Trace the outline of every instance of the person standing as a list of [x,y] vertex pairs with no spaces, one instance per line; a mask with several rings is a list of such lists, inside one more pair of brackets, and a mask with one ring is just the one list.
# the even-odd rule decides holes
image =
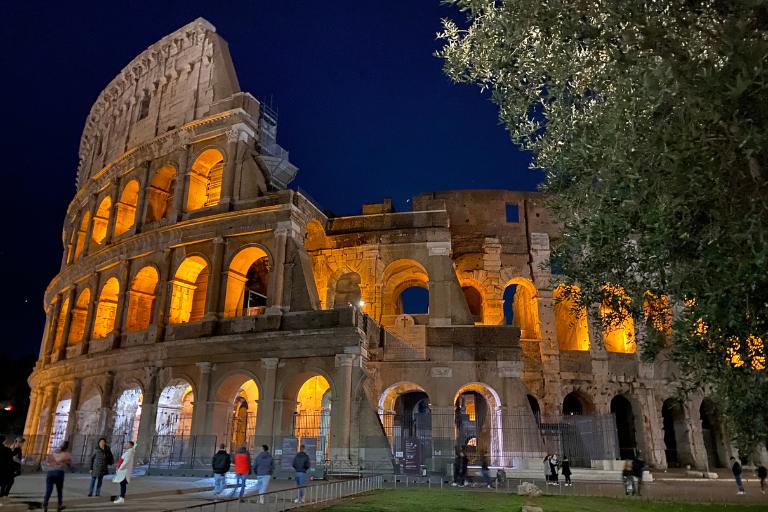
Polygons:
[[230,455],[226,450],[226,444],[220,444],[219,449],[214,455],[212,459],[212,467],[214,474],[214,494],[218,496],[224,491],[226,480],[226,473],[229,472],[231,465],[231,459]]
[[236,477],[236,487],[231,494],[234,494],[239,488],[239,497],[242,501],[244,494],[248,475],[250,474],[250,467],[251,463],[250,459],[250,455],[245,445],[238,448],[234,456],[234,460]]
[[5,436],[0,435],[0,498],[4,498],[10,490],[13,480],[13,457],[12,450],[5,443]]
[[549,461],[550,471],[550,476],[552,485],[558,485],[558,464],[559,462],[557,454],[553,454]]
[[457,447],[455,452],[454,467],[453,465],[454,480],[451,485],[455,487],[462,484],[461,477],[462,453],[462,449]]
[[69,445],[68,441],[64,441],[59,448],[54,451],[54,453],[48,455],[46,459],[46,467],[47,471],[46,478],[46,489],[43,502],[43,508],[44,512],[48,512],[48,504],[54,487],[56,488],[57,494],[57,511],[63,510],[63,487],[65,471],[71,466],[71,456],[69,452]]
[[485,452],[481,452],[481,473],[484,480],[488,489],[492,488],[492,481],[489,468],[488,459]]
[[638,496],[641,496],[643,474],[644,470],[645,463],[643,459],[640,451],[638,450],[632,462],[631,469],[632,480],[634,485],[633,493]]
[[768,469],[763,465],[759,465],[756,469],[757,476],[760,481],[761,492],[764,496],[766,493],[766,479],[768,476]]
[[258,483],[259,501],[260,503],[264,503],[263,494],[267,492],[272,474],[274,469],[274,462],[267,445],[262,445],[263,451],[258,454],[254,462],[254,472]]
[[565,486],[572,486],[571,477],[572,471],[571,473],[570,462],[567,456],[564,456],[561,465],[561,471],[565,479]]
[[304,494],[303,487],[305,486],[308,476],[308,472],[311,466],[309,457],[305,452],[305,445],[300,445],[299,450],[292,462],[292,466],[296,473],[297,497],[294,501],[296,503],[300,503],[304,501]]
[[0,492],[0,496],[8,496],[14,483],[16,477],[21,475],[21,469],[23,457],[22,449],[25,439],[17,436],[9,448],[11,449],[11,470],[5,487]]
[[109,466],[114,465],[114,458],[110,448],[107,444],[106,439],[103,437],[98,440],[98,443],[91,456],[90,463],[90,472],[91,478],[88,493],[89,497],[93,496],[95,490],[95,496],[100,496],[104,476],[109,473]]
[[120,496],[113,502],[116,504],[124,504],[127,488],[127,484],[130,482],[134,466],[135,448],[134,450],[135,443],[132,441],[127,441],[124,446],[125,449],[118,461],[116,468],[116,473],[112,482],[120,484]]
[[730,457],[731,468],[733,473],[738,491],[737,494],[741,495],[745,495],[745,492],[742,480],[742,467],[740,463],[734,457]]
[[551,475],[550,460],[550,456],[548,453],[543,460],[543,465],[546,484],[549,485],[551,480]]
[[466,453],[466,447],[463,447],[461,451],[461,467],[460,476],[461,486],[466,486],[468,483],[467,479],[468,473],[468,457]]

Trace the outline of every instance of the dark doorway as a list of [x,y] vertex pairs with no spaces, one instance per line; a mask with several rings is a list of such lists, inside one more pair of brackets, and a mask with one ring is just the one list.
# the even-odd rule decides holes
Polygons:
[[479,393],[475,391],[468,391],[463,393],[457,398],[455,406],[455,420],[457,435],[457,448],[464,446],[465,452],[471,463],[477,462],[481,453],[491,456],[491,437],[488,405],[486,399]]
[[717,468],[724,467],[723,463],[725,459],[724,454],[721,455],[722,437],[721,425],[718,411],[713,401],[709,398],[705,398],[700,407],[700,414],[702,433],[704,443],[710,468]]
[[393,454],[400,462],[400,472],[411,474],[420,474],[420,466],[427,465],[427,461],[431,456],[432,426],[428,395],[421,391],[414,391],[400,394],[395,402],[395,414],[392,420],[392,431],[390,435],[392,440]]
[[615,418],[619,447],[619,454],[621,459],[633,459],[637,451],[634,417],[631,404],[627,398],[621,395],[617,395],[611,400],[610,409]]
[[538,426],[541,424],[541,415],[539,403],[535,397],[529,394],[528,393],[527,399],[533,415]]

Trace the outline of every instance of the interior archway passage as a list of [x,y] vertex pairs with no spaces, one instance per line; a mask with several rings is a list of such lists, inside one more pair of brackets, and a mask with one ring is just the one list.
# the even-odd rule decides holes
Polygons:
[[561,285],[555,288],[553,295],[555,300],[554,309],[557,339],[560,350],[586,351],[590,350],[590,345],[586,312],[583,308],[577,311],[574,295],[579,293],[579,289],[574,286]]
[[165,218],[169,213],[174,193],[176,172],[174,167],[166,164],[155,172],[150,183],[147,195],[146,222],[156,222]]
[[74,345],[84,340],[85,334],[86,323],[91,296],[90,289],[86,288],[81,291],[76,300],[74,308],[72,309],[69,333],[67,341],[68,345]]
[[116,214],[114,230],[114,235],[118,236],[129,231],[135,223],[140,186],[138,180],[131,180],[124,186],[116,206]]
[[200,154],[195,161],[190,169],[187,202],[187,210],[192,211],[217,205],[220,201],[221,189],[224,165],[224,156],[217,150],[213,149],[209,149]]
[[136,441],[138,433],[142,409],[143,395],[141,388],[134,387],[123,391],[114,406],[113,442],[115,437],[122,437],[124,441]]
[[199,256],[191,256],[184,259],[176,271],[172,284],[171,304],[169,314],[169,322],[173,324],[201,321],[205,313],[205,307],[209,274],[207,261]]
[[70,260],[75,261],[80,257],[84,249],[87,238],[87,232],[90,221],[90,212],[85,211],[83,214],[78,228],[76,232],[76,241],[74,245],[74,253]]
[[193,411],[194,395],[191,384],[182,379],[176,379],[168,384],[161,393],[158,402],[155,426],[157,436],[188,436],[191,432],[191,423]]
[[347,272],[339,277],[336,281],[332,292],[330,293],[329,304],[332,308],[343,308],[352,305],[359,306],[361,299],[361,292],[360,288],[361,280],[360,275],[356,272]]
[[130,332],[143,330],[148,328],[152,322],[153,312],[156,294],[157,285],[159,277],[156,269],[151,266],[146,266],[139,271],[131,282],[131,286],[128,292],[128,309],[126,319],[126,330]]
[[609,352],[626,353],[635,353],[636,347],[634,324],[629,309],[631,299],[621,286],[608,285],[603,290],[603,298],[600,305],[600,314],[603,325],[603,338],[605,350]]
[[248,316],[263,313],[267,305],[267,290],[270,268],[269,259],[267,253],[259,247],[252,246],[240,250],[232,259],[227,272],[227,283],[224,310],[224,317]]
[[482,294],[476,287],[470,285],[466,285],[461,287],[469,308],[469,309],[475,323],[483,323],[483,306],[484,302]]
[[101,244],[106,240],[110,215],[112,206],[112,202],[110,196],[104,197],[99,205],[93,218],[92,235],[92,241],[97,244]]
[[298,440],[298,444],[307,444],[306,439],[316,439],[316,451],[324,454],[328,459],[330,447],[331,392],[329,382],[322,375],[316,375],[307,379],[299,389],[296,399],[296,411],[294,415],[294,435]]
[[110,277],[102,288],[98,299],[93,330],[93,339],[97,339],[104,338],[114,330],[120,289],[119,283],[116,277]]
[[540,339],[540,332],[538,308],[537,291],[534,285],[526,279],[520,278],[515,278],[510,281],[503,293],[503,299],[504,323],[507,325],[512,325],[520,328],[522,339]]

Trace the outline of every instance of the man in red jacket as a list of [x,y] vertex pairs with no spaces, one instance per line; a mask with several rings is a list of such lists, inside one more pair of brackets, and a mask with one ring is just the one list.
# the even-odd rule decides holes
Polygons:
[[251,464],[250,455],[246,447],[247,446],[242,446],[235,452],[234,459],[236,478],[236,487],[233,493],[239,488],[239,498],[242,499],[245,491],[247,478],[250,473],[250,468]]

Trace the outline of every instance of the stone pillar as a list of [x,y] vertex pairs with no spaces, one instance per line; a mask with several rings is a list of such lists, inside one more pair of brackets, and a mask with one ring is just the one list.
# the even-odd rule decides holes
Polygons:
[[82,387],[82,379],[76,377],[74,380],[70,405],[66,428],[65,439],[71,443],[73,434],[77,433],[78,413],[80,403]]
[[237,126],[233,126],[226,132],[227,138],[227,142],[225,151],[227,156],[222,175],[222,182],[221,189],[220,204],[224,206],[224,210],[229,210],[233,201],[234,193],[236,168],[240,162],[243,144],[239,142],[241,137],[247,137],[247,134]]
[[274,232],[275,239],[272,268],[268,281],[268,313],[279,313],[289,310],[289,303],[285,302],[284,292],[286,253],[286,245],[291,223],[289,220],[288,222],[279,222]]
[[[88,209],[89,211],[89,222],[86,230],[85,237],[86,237],[83,243],[83,248],[80,255],[81,258],[87,256],[90,251],[90,247],[92,242],[92,238],[94,221],[94,217],[96,212],[97,204],[97,196],[95,193],[90,196]],[[78,238],[80,235],[78,230],[78,232]],[[78,228],[79,231],[79,225]]]
[[59,360],[63,359],[65,358],[68,344],[68,340],[72,317],[72,310],[74,309],[76,297],[75,294],[75,288],[71,287],[67,292],[67,296],[65,300],[69,301],[68,311],[67,311],[62,331],[61,345],[59,348]]
[[143,180],[141,182],[135,213],[135,218],[133,228],[128,232],[132,233],[136,233],[140,232],[144,222],[146,211],[147,197],[150,191],[150,163],[148,160],[144,166]]
[[88,354],[90,341],[92,337],[92,331],[94,326],[96,310],[99,297],[101,290],[100,291],[101,279],[101,274],[96,271],[93,283],[93,293],[88,308],[82,343],[83,347],[81,353]]
[[179,157],[179,163],[180,167],[176,170],[176,174],[174,180],[173,193],[173,197],[171,205],[171,211],[167,214],[172,223],[176,223],[181,217],[185,209],[188,190],[187,179],[188,181],[189,155],[189,150],[187,146]]
[[683,405],[687,427],[689,433],[690,445],[690,452],[696,469],[709,471],[714,469],[709,467],[707,452],[703,437],[699,408],[696,404],[686,401]]
[[156,336],[155,341],[159,342],[164,340],[165,328],[170,305],[171,284],[172,276],[173,253],[171,249],[163,249],[163,262],[160,269],[156,301],[153,307],[153,320],[151,328],[156,329]]
[[146,377],[146,387],[143,395],[141,415],[139,422],[136,444],[136,458],[144,463],[148,462],[152,447],[154,436],[156,432],[156,424],[158,393],[157,386],[159,367],[145,367]]
[[61,310],[63,299],[63,294],[58,294],[56,300],[53,305],[53,313],[50,317],[50,322],[48,330],[47,329],[44,342],[40,357],[47,365],[51,360],[51,354],[54,347],[54,342],[58,320]]
[[643,451],[646,461],[650,466],[658,468],[667,468],[663,427],[663,420],[660,407],[657,407],[654,393],[649,389],[638,389],[635,395],[639,410],[633,412],[635,419],[636,442],[639,449]]
[[352,368],[358,360],[356,354],[336,354],[335,359],[336,370],[334,375],[335,393],[332,398],[331,423],[331,459],[335,461],[350,460],[350,427],[352,419],[351,411],[352,397]]
[[213,240],[214,248],[209,277],[206,299],[206,311],[204,321],[216,321],[220,316],[220,299],[222,295],[221,285],[222,283],[222,272],[224,261],[224,257],[226,246],[226,240],[222,237],[217,237]]
[[116,177],[112,183],[112,189],[110,193],[111,203],[110,216],[108,220],[106,235],[101,245],[107,246],[112,241],[114,234],[115,221],[119,211],[119,205],[118,205],[120,190],[120,180]]
[[262,444],[267,444],[272,446],[275,432],[280,429],[275,427],[275,418],[276,420],[275,410],[276,376],[279,363],[279,358],[262,358],[262,366],[264,370],[263,386],[259,397],[257,413],[255,439],[255,446]]
[[471,314],[455,273],[454,263],[451,257],[451,241],[442,241],[440,242],[428,242],[428,262],[426,269],[429,275],[429,322],[430,326],[467,325],[474,325],[474,319]]
[[24,436],[32,436],[36,434],[35,428],[40,412],[44,397],[38,386],[30,392],[30,402],[23,432]]
[[452,472],[449,472],[449,465],[453,463],[455,455],[456,446],[456,442],[454,438],[455,426],[455,406],[451,405],[437,405],[433,403],[430,406],[431,413],[432,433],[432,467],[428,469],[436,474],[449,475],[452,479]]
[[112,434],[113,408],[112,398],[114,385],[114,379],[115,375],[113,371],[108,371],[105,376],[103,391],[101,398],[101,407],[99,411],[99,420],[97,428],[97,431],[103,435],[108,436]]
[[195,400],[193,411],[193,417],[191,429],[193,435],[200,435],[207,434],[207,425],[208,421],[207,414],[207,406],[209,399],[211,380],[211,372],[214,366],[211,362],[197,362],[197,366],[200,372],[199,376],[197,393],[194,398]]
[[128,289],[130,285],[129,281],[131,260],[125,260],[120,263],[120,268],[118,273],[119,291],[116,313],[113,330],[113,349],[119,348],[122,334],[125,315],[128,306],[127,299],[129,296]]
[[47,410],[45,416],[41,419],[42,425],[39,431],[40,437],[40,444],[38,453],[48,453],[48,444],[55,417],[55,412],[57,404],[58,392],[58,387],[54,384],[49,384],[46,388],[46,397],[45,402]]

